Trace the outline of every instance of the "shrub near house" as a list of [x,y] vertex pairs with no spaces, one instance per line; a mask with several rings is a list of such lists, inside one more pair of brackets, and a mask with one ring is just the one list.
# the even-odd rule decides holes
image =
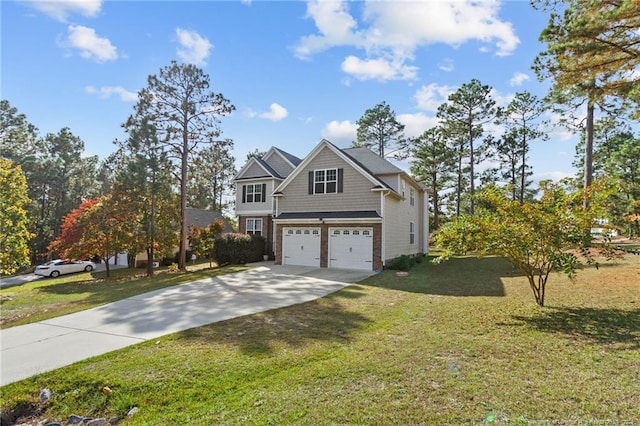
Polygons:
[[266,242],[265,237],[238,233],[226,233],[216,238],[214,246],[214,257],[219,265],[236,264],[243,264],[262,260],[265,253],[265,246]]

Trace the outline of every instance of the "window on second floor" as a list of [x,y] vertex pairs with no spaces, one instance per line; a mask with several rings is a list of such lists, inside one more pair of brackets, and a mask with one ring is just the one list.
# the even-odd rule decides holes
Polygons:
[[318,169],[309,172],[309,194],[321,194],[340,193],[342,192],[343,180],[343,169],[335,168],[329,169]]
[[251,203],[266,202],[266,184],[244,184],[243,187],[243,203]]
[[415,205],[415,192],[414,188],[410,188],[410,195],[409,202],[410,200],[410,205],[413,206]]
[[250,235],[262,235],[262,228],[263,220],[261,219],[255,218],[257,219],[247,219],[246,222],[246,233]]

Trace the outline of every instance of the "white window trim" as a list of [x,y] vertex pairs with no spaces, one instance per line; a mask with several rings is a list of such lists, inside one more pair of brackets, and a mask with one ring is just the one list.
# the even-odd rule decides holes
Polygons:
[[[245,196],[245,203],[259,203],[263,202],[264,198],[264,194],[262,194],[262,183],[257,183],[255,184],[245,184],[246,191]],[[256,202],[256,197],[259,193],[261,200]],[[252,200],[249,202],[249,196],[251,195]]]
[[414,245],[415,243],[415,223],[413,222],[409,222],[409,241],[410,245]]
[[[338,193],[338,168],[330,168],[326,169],[315,169],[313,172],[313,194],[329,194]],[[335,191],[327,192],[327,186],[330,182],[335,184]],[[335,174],[335,178],[330,180],[327,179],[328,173],[329,171],[333,171]],[[323,184],[324,191],[321,192],[316,190],[316,185],[321,183]],[[323,172],[323,180],[319,181],[316,175],[317,172]]]
[[415,205],[415,191],[413,187],[411,187],[409,192],[410,196],[409,201],[410,201],[410,205],[413,206]]
[[[263,229],[263,219],[261,218],[247,218],[246,221],[246,233],[250,235],[262,235]],[[249,226],[250,220],[253,224],[254,225],[250,228]],[[259,228],[256,226],[259,222]],[[260,234],[256,234],[256,232],[260,232]]]

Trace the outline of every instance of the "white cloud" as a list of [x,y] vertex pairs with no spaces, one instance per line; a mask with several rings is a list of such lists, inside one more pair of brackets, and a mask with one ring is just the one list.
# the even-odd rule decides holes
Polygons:
[[117,48],[111,44],[109,39],[98,36],[93,28],[77,25],[69,25],[67,38],[60,44],[64,47],[78,49],[82,58],[93,60],[97,62],[102,62],[114,60],[118,58]]
[[449,58],[445,58],[438,64],[438,68],[443,71],[448,72],[452,72],[455,68],[453,59]]
[[106,86],[99,88],[92,86],[85,86],[85,92],[87,93],[96,95],[104,99],[111,97],[113,95],[119,96],[122,101],[129,102],[134,102],[138,100],[137,93],[129,91],[119,86]]
[[250,108],[246,109],[245,116],[249,118],[261,118],[273,121],[278,121],[282,120],[288,116],[288,112],[286,108],[276,103],[271,103],[269,111],[259,113]]
[[261,118],[273,121],[279,121],[287,117],[288,113],[287,109],[280,105],[276,103],[272,103],[270,106],[270,111],[259,114],[257,115]]
[[357,125],[348,120],[340,121],[335,120],[328,123],[323,129],[321,133],[322,137],[334,143],[335,144],[344,146],[349,145],[356,140],[357,134]]
[[423,110],[428,111],[436,111],[441,104],[447,101],[448,96],[455,91],[455,88],[447,86],[441,86],[433,83],[422,87],[413,95],[418,107]]
[[[495,0],[479,1],[469,0],[451,0],[408,2],[400,2],[368,0],[363,5],[362,19],[360,23],[350,14],[349,6],[362,4],[343,1],[309,0],[307,4],[307,17],[314,20],[318,32],[301,38],[294,48],[295,55],[305,59],[316,53],[337,46],[350,46],[364,51],[367,58],[356,63],[351,55],[348,65],[376,64],[381,57],[397,69],[411,69],[411,72],[389,74],[396,78],[414,79],[416,68],[405,64],[414,60],[414,53],[417,48],[436,43],[444,43],[455,47],[473,39],[484,43],[483,48],[490,48],[499,56],[511,55],[520,42],[511,23],[499,19],[501,1]],[[450,65],[445,61],[444,68],[449,69]]]
[[510,86],[514,87],[515,86],[519,86],[523,84],[524,82],[532,80],[530,76],[524,73],[520,72],[516,72],[510,80]]
[[341,67],[344,72],[351,75],[357,79],[362,80],[368,80],[372,79],[379,80],[397,80],[416,79],[417,67],[404,65],[401,61],[389,61],[383,58],[362,60],[354,56],[348,56],[342,63]]
[[186,63],[202,66],[206,64],[205,60],[209,55],[210,51],[213,46],[207,38],[203,37],[196,32],[177,28],[176,31],[176,35],[180,46],[177,51],[177,55]]
[[556,183],[560,181],[565,178],[574,177],[576,175],[569,172],[563,171],[554,171],[550,172],[535,173],[531,176],[533,180],[539,182],[543,180],[551,180]]
[[405,137],[418,137],[427,130],[438,125],[438,119],[434,116],[428,116],[421,112],[420,113],[410,114],[401,114],[397,115],[397,120],[405,126]]
[[307,12],[306,17],[313,19],[320,34],[304,36],[295,48],[296,55],[301,58],[306,58],[315,53],[334,46],[358,44],[360,38],[355,32],[357,24],[355,20],[349,13],[347,3],[342,1],[329,1],[311,0],[307,2]]
[[31,0],[23,2],[28,6],[40,11],[61,22],[66,22],[69,16],[73,14],[79,14],[85,17],[95,17],[100,11],[103,0],[47,0],[43,1],[37,0]]

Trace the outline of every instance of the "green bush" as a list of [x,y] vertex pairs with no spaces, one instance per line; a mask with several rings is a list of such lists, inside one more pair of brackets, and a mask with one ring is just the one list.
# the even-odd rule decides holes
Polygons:
[[261,261],[265,252],[266,239],[261,236],[256,236],[238,233],[227,233],[221,235],[215,239],[214,250],[214,257],[219,265],[238,264],[243,264],[251,262]]
[[387,267],[387,269],[403,271],[407,271],[414,266],[416,262],[416,258],[406,255],[402,255],[396,258],[391,261]]

